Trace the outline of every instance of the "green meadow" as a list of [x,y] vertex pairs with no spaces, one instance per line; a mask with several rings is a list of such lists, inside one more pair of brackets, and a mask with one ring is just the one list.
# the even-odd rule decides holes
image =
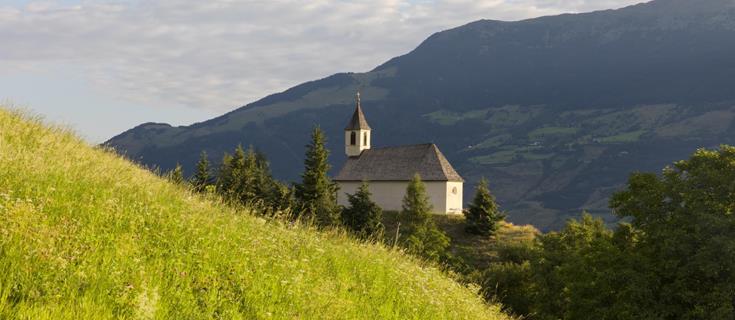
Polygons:
[[359,319],[507,319],[496,306],[486,305],[475,289],[463,286],[437,267],[382,245],[355,241],[340,231],[320,232],[308,227],[279,220],[263,220],[248,212],[223,205],[217,198],[196,195],[108,151],[90,146],[65,129],[53,127],[17,112],[0,109],[0,285],[0,318],[35,319]]

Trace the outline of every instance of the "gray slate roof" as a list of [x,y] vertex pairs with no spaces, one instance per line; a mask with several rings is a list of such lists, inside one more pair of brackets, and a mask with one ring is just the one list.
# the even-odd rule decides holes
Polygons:
[[371,130],[368,124],[365,116],[362,110],[361,105],[360,99],[358,94],[356,102],[356,108],[354,113],[350,121],[345,129],[346,131],[351,130]]
[[422,144],[416,145],[370,149],[364,150],[359,157],[349,157],[334,181],[409,181],[418,172],[424,181],[449,181],[464,182],[463,178],[457,173],[435,144]]

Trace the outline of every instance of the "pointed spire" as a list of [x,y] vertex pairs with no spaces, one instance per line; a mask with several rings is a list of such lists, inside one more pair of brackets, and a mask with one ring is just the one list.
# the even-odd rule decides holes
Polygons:
[[348,124],[345,130],[371,130],[367,122],[364,114],[362,110],[361,103],[360,95],[359,90],[356,94],[356,108],[351,120]]

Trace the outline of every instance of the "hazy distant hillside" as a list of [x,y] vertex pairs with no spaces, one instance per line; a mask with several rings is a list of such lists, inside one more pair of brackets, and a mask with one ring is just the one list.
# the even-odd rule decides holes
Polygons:
[[354,91],[362,90],[364,110],[373,129],[373,144],[380,146],[434,141],[471,185],[483,175],[490,179],[493,189],[515,223],[532,223],[542,228],[557,227],[565,219],[586,209],[598,214],[607,214],[606,197],[624,181],[631,170],[656,170],[674,160],[684,158],[697,147],[735,142],[735,82],[735,0],[659,0],[622,9],[540,18],[516,22],[480,21],[433,35],[412,52],[393,59],[367,73],[344,73],[301,85],[263,99],[215,119],[187,127],[176,128],[161,124],[145,124],[115,137],[107,143],[144,163],[170,169],[178,160],[191,169],[201,149],[218,156],[238,144],[252,144],[268,154],[278,178],[297,180],[309,129],[317,123],[327,132],[333,152],[332,163],[338,168],[344,160],[342,130],[352,111]]

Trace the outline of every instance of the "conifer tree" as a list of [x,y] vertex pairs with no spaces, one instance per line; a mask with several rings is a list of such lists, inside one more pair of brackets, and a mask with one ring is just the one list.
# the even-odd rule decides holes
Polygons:
[[182,184],[184,181],[183,173],[183,169],[181,165],[177,163],[175,168],[169,173],[168,177],[170,181],[176,184]]
[[279,212],[283,212],[288,209],[292,209],[294,205],[292,188],[275,180],[272,180],[270,187],[263,200],[267,210],[264,214],[272,215]]
[[401,214],[402,220],[406,222],[405,232],[407,237],[402,241],[409,251],[434,261],[447,257],[446,250],[449,245],[450,240],[443,231],[437,228],[431,215],[432,208],[424,185],[418,172],[410,182],[406,190],[406,194],[403,199],[403,204]]
[[233,182],[231,166],[233,159],[232,155],[225,153],[223,156],[222,161],[218,170],[217,175],[216,186],[218,194],[226,198],[227,198]]
[[476,187],[475,195],[473,201],[464,213],[466,218],[466,231],[473,234],[485,236],[493,235],[497,230],[499,226],[499,222],[503,220],[505,216],[499,209],[494,197],[490,192],[488,185],[488,181],[483,177]]
[[259,150],[255,150],[256,163],[261,170],[269,175],[270,175],[270,165],[265,154]]
[[407,186],[406,193],[402,201],[402,210],[401,212],[402,220],[407,223],[406,227],[406,231],[412,231],[413,228],[433,223],[431,212],[433,209],[426,191],[425,186],[421,179],[420,175],[417,172]]
[[196,170],[191,182],[193,187],[196,192],[204,192],[206,188],[209,183],[210,176],[210,172],[208,156],[205,150],[200,153],[200,158],[196,165]]
[[264,210],[270,210],[273,212],[282,211],[292,206],[291,197],[292,193],[290,188],[274,179],[270,170],[270,165],[264,153],[255,150],[255,156],[256,168],[254,176],[254,187],[258,200],[265,206]]
[[253,207],[256,212],[266,215],[285,210],[292,207],[292,193],[290,188],[273,179],[268,162],[264,154],[257,151],[252,145],[246,150],[238,146],[233,155],[225,154],[216,179],[217,192],[229,201]]
[[325,135],[318,126],[313,129],[311,137],[311,141],[306,150],[305,169],[302,175],[302,182],[295,187],[295,195],[298,202],[300,211],[308,218],[313,218],[321,226],[332,226],[337,225],[339,216],[339,210],[336,201],[336,197],[337,187],[328,176],[327,173],[330,167],[328,160],[329,151],[325,148]]
[[276,182],[271,175],[269,163],[265,155],[261,152],[257,150],[253,150],[254,162],[254,172],[253,177],[254,189],[258,195],[258,197],[266,202],[272,197],[273,190]]
[[371,200],[371,194],[367,183],[364,181],[354,195],[347,194],[350,205],[342,211],[342,221],[345,227],[358,236],[363,238],[367,238],[378,235],[383,232],[382,217],[382,209],[376,203]]
[[258,189],[258,182],[261,178],[261,174],[259,169],[258,162],[253,146],[250,146],[247,151],[244,152],[243,157],[242,166],[240,169],[239,179],[238,199],[244,204],[253,204],[261,195]]
[[222,188],[220,192],[225,199],[236,203],[241,201],[240,196],[243,192],[243,179],[245,164],[245,152],[241,145],[238,145],[233,154],[228,160],[226,164],[223,163],[223,167],[226,166],[223,171],[224,174]]
[[255,173],[255,156],[251,146],[246,152],[240,144],[232,156],[225,154],[218,179],[218,189],[220,194],[227,200],[243,204],[249,204],[255,199],[256,195],[254,188],[253,178]]

